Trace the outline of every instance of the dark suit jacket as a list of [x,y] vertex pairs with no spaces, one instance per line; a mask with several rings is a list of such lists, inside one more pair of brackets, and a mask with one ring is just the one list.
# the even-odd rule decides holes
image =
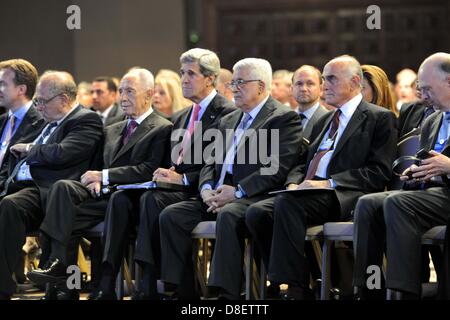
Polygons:
[[[2,190],[5,182],[8,177],[9,158],[13,156],[9,153],[9,147],[19,143],[24,143],[32,141],[38,136],[45,125],[45,121],[42,117],[40,113],[32,106],[31,106],[22,121],[20,125],[17,129],[13,137],[11,138],[7,152],[5,154],[0,173],[0,190]],[[8,117],[8,113],[7,113],[0,116],[0,125],[1,129],[0,134],[1,135],[6,125]],[[15,162],[15,159],[12,160]]]
[[312,116],[309,120],[307,124],[303,129],[303,136],[311,142],[317,137],[313,134],[313,128],[320,118],[329,113],[330,111],[321,105],[319,105],[319,106]]
[[[26,158],[26,162],[29,164],[34,183],[39,187],[42,201],[45,203],[47,192],[51,185],[57,181],[62,179],[79,180],[82,174],[89,170],[92,164],[95,155],[100,147],[103,139],[103,128],[101,120],[97,114],[79,105],[67,117],[55,130],[51,135],[45,144],[32,146]],[[10,160],[9,165],[9,174],[11,174],[16,166],[16,162]]]
[[[240,185],[246,193],[248,197],[256,196],[265,194],[270,191],[281,187],[286,178],[290,168],[296,164],[301,148],[301,142],[302,138],[301,127],[299,124],[300,118],[297,113],[270,97],[262,108],[257,116],[253,121],[249,129],[257,130],[252,136],[243,136],[237,148],[238,157],[240,152],[245,152],[245,162],[242,164],[237,163],[236,158],[233,167],[233,186]],[[261,169],[267,169],[275,163],[263,163],[258,155],[255,163],[250,162],[250,158],[259,154],[256,147],[261,137],[262,128],[270,131],[267,134],[268,141],[262,141],[267,147],[267,155],[275,157],[279,165],[278,170],[272,174],[265,175],[261,174]],[[200,189],[204,184],[209,183],[214,187],[219,180],[223,164],[215,163],[205,165],[201,172],[199,185]],[[239,124],[244,113],[239,109],[222,118],[219,123],[219,129],[225,140],[226,134],[226,129],[235,129]],[[280,138],[275,141],[271,141],[271,130],[278,130]],[[226,146],[232,143],[223,141],[222,159],[224,159],[227,151]],[[272,149],[275,145],[279,145],[279,150],[275,150],[272,154]],[[258,134],[258,140],[256,144],[253,138]],[[229,134],[229,138],[233,139]]]
[[169,150],[169,141],[172,128],[172,124],[167,120],[153,112],[136,128],[136,129],[126,145],[122,144],[123,135],[126,130],[128,121],[124,120],[120,122],[110,126],[105,129],[105,144],[103,156],[104,163],[103,167],[109,169],[109,179],[110,185],[142,182],[152,180],[154,170],[168,164],[163,162]]
[[[195,131],[187,149],[185,150],[183,160],[180,165],[172,164],[175,168],[176,172],[181,174],[185,174],[189,182],[190,190],[195,191],[197,190],[200,172],[205,163],[202,154],[206,147],[211,142],[205,139],[202,139],[203,135],[198,134],[197,136]],[[233,104],[218,93],[212,100],[208,106],[201,119],[202,128],[203,134],[207,129],[217,128],[218,124],[222,117],[231,112],[236,110]],[[192,105],[191,107],[183,109],[174,114],[172,118],[174,125],[173,130],[180,129],[187,129],[188,123],[193,109]],[[175,151],[174,147],[182,141],[182,136],[181,138],[171,142],[171,149]],[[197,143],[202,149],[196,150],[192,147]],[[200,160],[200,162],[196,164],[195,152],[197,152],[197,156]],[[176,159],[176,154],[174,156]]]
[[104,126],[106,127],[110,125],[114,124],[121,121],[125,119],[126,117],[121,108],[116,102],[113,107],[109,113],[105,121]]
[[[391,165],[395,158],[396,154],[397,131],[395,115],[387,109],[362,101],[358,106],[338,142],[327,169],[327,178],[333,179],[336,184],[336,194],[340,204],[342,218],[347,218],[360,196],[366,193],[383,191],[391,176]],[[325,124],[317,139],[310,145],[306,163],[308,164],[314,156],[322,140],[330,125],[334,112],[323,117]],[[306,165],[302,164],[292,170],[286,184],[295,183],[300,184],[303,180],[307,169]]]
[[400,114],[398,120],[398,128],[399,138],[400,138],[412,130],[420,127],[424,115],[424,111],[426,107],[426,104],[422,102],[413,102],[415,103],[405,104],[401,107]]

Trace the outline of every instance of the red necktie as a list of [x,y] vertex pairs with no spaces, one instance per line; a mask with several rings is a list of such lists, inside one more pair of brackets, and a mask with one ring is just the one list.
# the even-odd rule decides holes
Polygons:
[[328,136],[328,139],[331,139],[333,142],[330,147],[324,150],[316,152],[316,153],[310,162],[308,168],[307,173],[304,180],[311,180],[315,175],[319,164],[322,157],[329,151],[334,147],[334,142],[336,138],[337,128],[338,130],[339,124],[339,117],[341,113],[342,112],[338,109],[335,113],[332,120],[331,125]]
[[131,120],[129,124],[128,125],[127,130],[123,138],[123,145],[126,145],[128,142],[131,136],[134,132],[138,124],[135,120]]
[[179,156],[177,160],[177,165],[179,165],[182,161],[184,155],[184,151],[188,146],[195,128],[195,124],[198,120],[199,113],[200,109],[200,105],[198,104],[194,104],[193,107],[193,114],[190,121],[186,132],[183,138],[182,145],[182,147],[180,151]]

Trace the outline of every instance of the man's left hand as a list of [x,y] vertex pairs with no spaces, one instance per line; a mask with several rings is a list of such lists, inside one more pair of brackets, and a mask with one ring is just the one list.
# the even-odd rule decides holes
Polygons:
[[183,175],[176,172],[174,167],[169,168],[171,169],[158,168],[154,173],[153,177],[153,181],[167,182],[168,183],[183,185]]
[[222,207],[228,203],[229,203],[236,199],[235,195],[236,189],[235,187],[228,185],[221,185],[220,187],[216,189],[217,194],[209,199],[210,204],[212,205],[206,210],[209,212],[218,213]]
[[81,176],[81,183],[85,186],[87,187],[89,185],[96,182],[101,184],[102,182],[102,172],[100,171],[88,171]]

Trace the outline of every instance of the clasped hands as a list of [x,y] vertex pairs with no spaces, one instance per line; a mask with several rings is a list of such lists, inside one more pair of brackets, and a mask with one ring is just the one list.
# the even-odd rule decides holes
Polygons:
[[327,180],[304,180],[303,182],[299,184],[295,184],[293,183],[288,185],[287,188],[289,190],[298,190],[314,188],[330,188],[331,186],[329,181]]
[[93,197],[99,197],[101,194],[102,176],[102,172],[100,171],[88,171],[82,175],[81,178],[81,182],[90,192]]
[[168,169],[160,168],[156,169],[153,174],[153,181],[157,182],[157,181],[183,185],[183,175],[176,172],[174,167],[172,167]]
[[201,192],[201,196],[204,202],[208,207],[207,212],[219,213],[222,207],[228,203],[236,199],[235,195],[236,189],[235,187],[228,185],[220,185],[216,190],[206,189]]

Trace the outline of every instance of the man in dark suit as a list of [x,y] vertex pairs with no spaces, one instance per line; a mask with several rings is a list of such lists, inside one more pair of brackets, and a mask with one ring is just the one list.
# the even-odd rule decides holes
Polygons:
[[125,119],[125,115],[120,107],[116,102],[117,94],[118,96],[116,83],[114,81],[111,77],[98,77],[93,80],[91,90],[93,104],[92,109],[96,111],[100,116],[105,127],[110,125],[121,121]]
[[[51,250],[50,258],[51,264],[48,269],[40,269],[30,272],[28,276],[31,280],[39,284],[50,282],[55,282],[65,275],[68,262],[67,250],[71,236],[96,225],[104,220],[105,210],[111,210],[108,206],[108,197],[97,199],[102,187],[124,184],[135,183],[151,180],[154,171],[163,164],[168,148],[172,124],[167,120],[153,113],[151,102],[154,86],[154,79],[150,71],[143,69],[133,69],[122,78],[120,85],[121,105],[129,119],[117,123],[106,128],[106,138],[103,157],[104,165],[102,171],[88,171],[83,174],[80,181],[74,180],[61,180],[54,184],[49,192],[46,216],[41,225],[41,230],[45,236],[50,238]],[[121,238],[120,234],[111,235],[105,232],[104,242],[106,247],[111,246],[116,237]],[[125,222],[124,229],[131,227]]]
[[9,147],[18,143],[31,141],[35,139],[45,124],[45,121],[32,104],[31,100],[35,92],[38,76],[37,70],[30,62],[20,59],[14,59],[0,62],[0,104],[6,108],[8,112],[0,116],[1,139],[0,156],[0,191],[1,191],[8,177],[8,163],[10,156]]
[[[239,109],[222,118],[219,123],[220,143],[216,144],[214,159],[210,159],[201,172],[199,182],[200,197],[169,206],[162,211],[160,216],[162,267],[162,281],[177,285],[177,292],[181,298],[195,298],[193,266],[190,257],[192,248],[191,233],[196,224],[205,219],[213,220],[217,219],[216,231],[217,237],[208,285],[220,288],[220,296],[233,299],[239,297],[245,232],[244,217],[247,207],[253,203],[267,197],[267,191],[280,187],[286,178],[289,169],[297,162],[301,147],[301,128],[298,115],[288,107],[282,105],[269,96],[272,71],[269,63],[262,59],[248,58],[237,62],[233,69],[233,79],[231,84],[236,104]],[[258,142],[269,150],[263,154],[269,156],[271,161],[264,161],[258,151]]]
[[13,161],[9,161],[9,177],[5,184],[0,203],[0,258],[0,297],[7,299],[14,293],[15,284],[11,276],[12,271],[20,256],[20,250],[25,238],[26,233],[37,229],[44,217],[48,191],[55,182],[62,179],[78,179],[91,165],[94,156],[101,145],[103,136],[102,125],[98,115],[76,104],[76,86],[72,79],[64,72],[47,72],[41,77],[37,86],[34,104],[48,123],[35,140],[28,143],[20,143],[10,147],[10,152],[20,159],[17,164]]
[[[356,240],[357,255],[355,264],[359,269],[354,278],[354,284],[362,289],[366,288],[366,266],[370,264],[380,265],[385,241],[387,260],[386,287],[399,291],[402,299],[419,299],[421,292],[421,237],[426,230],[437,225],[445,225],[449,217],[448,208],[450,204],[450,194],[447,175],[450,174],[450,149],[448,139],[449,135],[450,109],[450,54],[438,53],[427,58],[422,64],[419,70],[419,88],[425,101],[444,112],[436,112],[428,118],[423,126],[421,134],[421,147],[428,151],[429,158],[421,161],[420,165],[413,165],[405,171],[402,180],[407,181],[407,190],[392,192],[384,200],[381,206],[371,205],[370,199],[362,203],[358,215],[358,220],[355,219],[355,229],[358,233]],[[412,180],[408,176],[408,172],[412,172]]]
[[[383,108],[362,101],[361,89],[362,71],[357,60],[349,56],[340,56],[327,63],[323,72],[325,97],[327,104],[335,106],[337,110],[324,118],[325,125],[318,137],[309,147],[306,165],[302,164],[291,172],[286,182],[288,189],[298,189],[303,191],[281,194],[273,198],[255,204],[247,210],[246,223],[264,258],[268,267],[270,281],[277,285],[285,283],[289,285],[286,299],[303,299],[308,297],[308,274],[305,269],[304,243],[307,226],[328,222],[348,219],[359,196],[371,192],[383,190],[391,174],[390,166],[395,156],[397,135],[395,115]],[[318,189],[313,192],[307,189]],[[272,242],[270,235],[273,229]]]
[[322,76],[320,71],[315,67],[307,65],[303,65],[295,71],[292,80],[292,90],[294,99],[298,102],[298,106],[297,110],[300,116],[303,129],[303,136],[311,142],[316,138],[316,134],[312,135],[313,127],[321,117],[328,113],[329,111],[319,103],[322,92]]
[[[434,110],[433,106],[424,101],[418,101],[411,103],[405,104],[401,107],[399,116],[398,120],[398,124],[399,140],[400,140],[413,130],[416,129],[421,128],[425,121],[428,116],[432,114]],[[419,134],[420,132],[419,130],[414,134]]]
[[[139,292],[134,292],[133,299],[152,299],[157,298],[157,290],[156,283],[159,272],[160,256],[159,225],[159,214],[167,205],[186,200],[198,194],[198,177],[204,162],[202,158],[203,151],[209,143],[208,139],[203,139],[203,132],[216,127],[222,116],[234,110],[233,105],[215,91],[215,87],[220,67],[220,62],[216,54],[208,50],[195,48],[183,53],[180,59],[181,65],[182,85],[184,96],[195,103],[192,107],[181,110],[173,116],[174,126],[171,144],[172,156],[170,168],[161,167],[156,170],[152,180],[185,186],[186,191],[165,191],[159,190],[145,191],[120,191],[115,193],[110,200],[110,208],[106,217],[107,229],[106,238],[111,234],[111,240],[105,247],[100,293],[100,297],[111,296],[115,278],[120,266],[122,248],[128,235],[123,229],[130,217],[136,212],[140,212],[135,259],[142,267],[143,275],[139,288]],[[115,270],[111,274],[108,269]],[[197,151],[196,145],[201,146]],[[189,132],[190,127],[193,131]]]

